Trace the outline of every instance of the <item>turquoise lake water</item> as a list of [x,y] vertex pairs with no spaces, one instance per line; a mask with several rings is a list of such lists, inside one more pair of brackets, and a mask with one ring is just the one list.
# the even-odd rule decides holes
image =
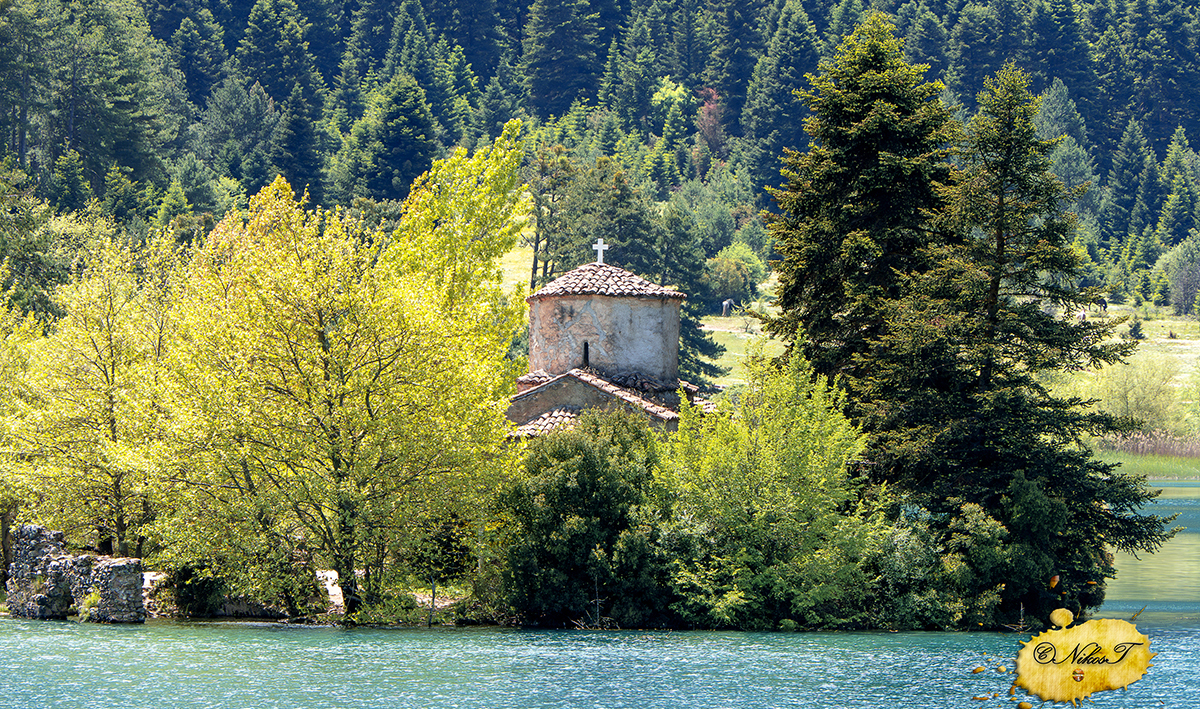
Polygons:
[[[4,619],[0,619],[0,708],[27,709],[43,707],[116,708],[406,707],[453,708],[681,708],[746,709],[778,707],[1014,707],[1007,693],[1019,642],[1029,636],[991,633],[781,633],[528,631],[507,629],[412,629],[396,630],[287,627],[275,624],[154,621],[130,627]],[[1147,676],[1124,690],[1095,694],[1094,706],[1130,709],[1200,706],[1200,484],[1168,488],[1155,512],[1182,513],[1177,523],[1191,527],[1154,556],[1121,558],[1102,617],[1126,617],[1145,607],[1137,622],[1158,654]],[[1001,695],[987,702],[972,699],[995,691]],[[982,663],[988,672],[970,672]]]

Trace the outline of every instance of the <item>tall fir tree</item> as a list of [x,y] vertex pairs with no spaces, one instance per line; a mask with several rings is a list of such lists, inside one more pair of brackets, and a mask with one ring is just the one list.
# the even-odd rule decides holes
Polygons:
[[398,200],[407,197],[413,180],[427,170],[439,151],[435,136],[435,123],[421,88],[411,76],[399,72],[389,82],[372,93],[364,117],[356,122],[332,160],[330,181],[334,197],[348,203],[357,196],[378,200]]
[[951,65],[948,83],[969,107],[973,106],[974,97],[981,90],[985,78],[999,69],[1005,58],[997,53],[1001,45],[1001,25],[995,11],[986,5],[971,3],[964,8],[951,32],[951,44],[949,50]]
[[714,19],[713,48],[706,75],[709,85],[717,90],[724,109],[725,129],[727,133],[736,136],[741,134],[741,113],[747,98],[747,85],[763,49],[764,39],[757,28],[757,18],[762,6],[761,0],[714,0],[712,4]]
[[186,79],[189,99],[198,107],[203,107],[203,102],[221,77],[227,60],[223,38],[223,30],[216,22],[211,12],[206,8],[199,10],[195,20],[189,17],[184,18],[171,38],[171,42],[177,62]]
[[943,77],[950,66],[947,51],[950,36],[939,19],[924,6],[906,34],[905,49],[908,60],[914,64],[925,64],[929,66],[928,77],[932,79]]
[[767,54],[758,61],[750,81],[742,121],[744,135],[736,150],[739,160],[750,174],[757,195],[768,185],[774,186],[779,183],[785,149],[797,150],[805,144],[803,121],[808,111],[795,92],[803,88],[805,75],[816,70],[819,62],[819,53],[816,33],[799,0],[788,0],[779,17],[777,29],[768,46]]
[[671,56],[674,62],[674,76],[681,83],[693,90],[699,89],[704,79],[706,68],[711,52],[712,19],[707,10],[703,0],[682,0],[677,3],[672,19],[673,32]]
[[1092,56],[1077,14],[1076,5],[1070,0],[1036,0],[1030,22],[1030,51],[1037,60],[1033,89],[1038,92],[1045,91],[1057,78],[1065,84],[1072,97],[1084,104],[1084,113],[1090,113],[1090,103],[1096,92],[1098,81],[1092,62]]
[[540,116],[563,115],[575,100],[594,98],[598,75],[596,64],[597,53],[609,43],[600,44],[599,14],[592,11],[586,0],[535,0],[530,7],[525,32],[522,68],[526,77],[532,107]]
[[280,103],[287,100],[293,85],[299,81],[312,100],[316,100],[318,93],[323,87],[307,38],[310,25],[294,0],[258,0],[251,11],[247,27],[236,54],[238,70],[252,82],[258,82],[275,102]]
[[1125,249],[1126,241],[1132,230],[1133,213],[1138,197],[1137,187],[1143,178],[1143,173],[1153,166],[1154,159],[1140,124],[1134,120],[1130,120],[1125,127],[1121,140],[1113,157],[1111,167],[1106,178],[1104,188],[1108,195],[1101,224],[1101,246],[1109,250],[1111,259],[1118,262]]
[[[1063,187],[1048,170],[1053,142],[1038,140],[1033,120],[1038,102],[1029,92],[1029,75],[1008,65],[987,82],[963,143],[961,175],[946,190],[948,223],[958,238],[927,246],[934,269],[904,278],[902,295],[889,304],[888,327],[871,355],[872,373],[850,395],[861,406],[863,426],[872,435],[862,468],[875,480],[892,482],[951,528],[973,516],[1000,524],[1005,533],[989,541],[998,564],[971,575],[969,594],[991,594],[992,601],[969,620],[992,626],[1032,617],[1040,623],[1058,606],[1080,613],[1103,603],[1105,580],[1115,575],[1109,550],[1152,551],[1170,537],[1163,518],[1140,513],[1140,506],[1155,496],[1141,476],[1122,475],[1079,442],[1082,436],[1122,430],[1123,422],[1073,399],[1060,399],[1047,392],[1038,375],[1114,363],[1130,353],[1132,345],[1110,337],[1116,324],[1058,316],[1076,311],[1096,297],[1096,291],[1075,288],[1080,262],[1072,247],[1073,219],[1062,211]],[[1047,579],[1060,577],[1051,593]]]
[[268,153],[268,158],[275,171],[284,177],[297,194],[307,193],[311,204],[321,205],[324,201],[322,160],[317,132],[311,116],[312,109],[300,84],[296,83],[283,108],[273,133]]
[[450,42],[461,47],[466,61],[483,82],[495,75],[503,50],[504,36],[498,13],[496,0],[427,0],[426,5],[427,16],[432,24],[444,33]]
[[930,238],[929,213],[943,206],[936,186],[950,176],[948,157],[954,124],[939,98],[944,86],[924,81],[922,71],[904,61],[901,43],[884,14],[870,16],[839,48],[833,59],[822,62],[811,89],[801,93],[813,114],[806,124],[811,140],[807,153],[788,153],[785,162],[786,188],[770,190],[783,214],[769,219],[769,230],[783,259],[777,266],[779,316],[767,318],[767,329],[803,352],[818,373],[864,376],[855,357],[868,351],[870,341],[880,333],[885,299],[896,297],[901,275],[929,268],[918,254]]

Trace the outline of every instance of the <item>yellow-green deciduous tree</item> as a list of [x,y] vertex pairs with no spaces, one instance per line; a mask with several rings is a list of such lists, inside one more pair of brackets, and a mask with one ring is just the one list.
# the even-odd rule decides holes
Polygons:
[[674,561],[673,582],[681,599],[676,608],[685,622],[705,627],[771,628],[824,627],[863,622],[868,582],[860,567],[871,546],[878,523],[872,515],[855,511],[857,497],[847,479],[846,467],[862,449],[862,436],[841,413],[842,397],[796,355],[781,370],[759,358],[748,364],[748,385],[736,402],[706,416],[693,406],[682,406],[678,431],[672,435],[661,480],[674,498],[673,515],[696,548]]
[[[247,510],[248,524],[336,569],[348,616],[375,594],[389,555],[414,519],[456,503],[471,506],[506,468],[504,401],[514,373],[503,355],[523,316],[520,299],[502,294],[497,259],[513,246],[525,207],[517,174],[522,155],[518,123],[512,123],[495,143],[472,157],[459,150],[415,182],[397,230],[391,235],[367,233],[343,211],[307,211],[281,178],[261,192],[245,213],[231,213],[218,225],[187,267],[176,309],[181,335],[174,364],[179,440],[191,461],[185,466],[191,498],[204,503],[197,509]],[[191,512],[192,535],[222,543],[209,515]],[[355,569],[367,572],[361,590]]]
[[56,292],[55,302],[65,315],[51,326],[48,336],[27,342],[18,390],[10,401],[10,441],[33,497],[29,502],[33,517],[65,530],[77,541],[95,539],[99,548],[121,555],[141,555],[145,525],[154,519],[162,420],[157,391],[170,325],[166,318],[166,290],[175,252],[169,239],[158,238],[136,255],[111,232],[104,232],[89,246],[81,270]]

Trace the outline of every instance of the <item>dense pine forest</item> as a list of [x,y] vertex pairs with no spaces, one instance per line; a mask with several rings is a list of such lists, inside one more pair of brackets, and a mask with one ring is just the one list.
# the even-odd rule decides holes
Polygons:
[[[1081,224],[1076,247],[1088,256],[1087,282],[1111,287],[1112,299],[1172,305],[1181,313],[1192,313],[1198,283],[1195,239],[1198,167],[1189,142],[1200,128],[1193,77],[1200,76],[1200,16],[1194,3],[1040,0],[979,2],[646,0],[537,2],[422,0],[348,2],[308,0],[153,2],[142,0],[75,1],[5,0],[0,15],[0,116],[7,185],[23,185],[62,213],[81,209],[96,198],[104,212],[138,232],[179,220],[177,231],[201,233],[280,174],[316,204],[354,206],[383,222],[389,201],[403,199],[412,180],[453,147],[488,144],[513,116],[535,127],[527,148],[530,181],[540,205],[534,282],[587,258],[581,214],[606,210],[609,218],[631,220],[619,243],[653,219],[666,220],[681,262],[702,263],[738,242],[765,259],[772,256],[757,212],[775,207],[763,187],[778,185],[784,149],[805,150],[804,105],[793,93],[865,14],[878,9],[891,14],[910,61],[929,65],[926,77],[945,83],[943,101],[969,116],[985,79],[1009,60],[1032,75],[1032,91],[1045,97],[1037,122],[1042,138],[1063,137],[1053,156],[1053,171],[1071,188],[1081,188],[1073,205]],[[750,295],[734,282],[749,262],[726,253],[709,275],[723,295]],[[568,199],[570,192],[602,186],[610,200]],[[675,278],[691,292],[702,292],[699,274]],[[636,270],[672,277],[662,267]]]
[[[248,596],[297,618],[325,610],[313,569],[337,570],[348,622],[395,621],[416,609],[407,589],[457,583],[459,620],[590,626],[786,629],[1039,627],[1055,606],[1083,612],[1102,604],[1115,550],[1151,553],[1170,537],[1169,521],[1142,509],[1155,496],[1144,480],[1095,459],[1088,438],[1132,431],[1137,422],[1052,392],[1051,377],[1121,363],[1135,343],[1114,336],[1120,320],[1085,316],[1098,300],[1200,308],[1200,166],[1188,140],[1198,129],[1189,79],[1200,75],[1200,11],[1186,4],[998,0],[994,3],[642,0],[328,2],[284,0],[163,5],[147,0],[0,0],[0,254],[7,303],[0,313],[0,526],[29,519],[66,530],[81,548],[143,558],[167,575],[165,603],[184,615],[208,613],[226,595]],[[589,259],[597,237],[614,246],[607,261],[688,293],[681,332],[680,374],[704,383],[720,350],[699,318],[726,298],[750,304],[773,264],[776,302],[753,313],[788,349],[782,358],[748,357],[746,384],[705,415],[684,405],[677,432],[658,432],[632,416],[586,413],[576,429],[513,445],[502,408],[521,369],[525,303],[503,283],[500,261],[523,241],[530,289]]]

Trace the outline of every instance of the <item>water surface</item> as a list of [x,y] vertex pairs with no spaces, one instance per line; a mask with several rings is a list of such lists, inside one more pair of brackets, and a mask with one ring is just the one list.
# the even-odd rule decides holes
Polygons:
[[[291,627],[274,624],[153,621],[139,627],[0,619],[0,706],[8,708],[286,708],[675,709],[762,709],[782,707],[983,707],[1013,707],[1007,693],[1021,636],[1009,633],[784,633],[527,631],[507,629],[382,630]],[[1127,709],[1200,706],[1200,492],[1200,483],[1168,487],[1155,513],[1182,513],[1177,523],[1191,527],[1153,556],[1117,558],[1118,573],[1100,616],[1127,617],[1146,607],[1136,623],[1151,639],[1151,650],[1159,653],[1149,674],[1127,690],[1094,694],[1094,706]],[[995,692],[1001,696],[988,702],[971,698]]]

